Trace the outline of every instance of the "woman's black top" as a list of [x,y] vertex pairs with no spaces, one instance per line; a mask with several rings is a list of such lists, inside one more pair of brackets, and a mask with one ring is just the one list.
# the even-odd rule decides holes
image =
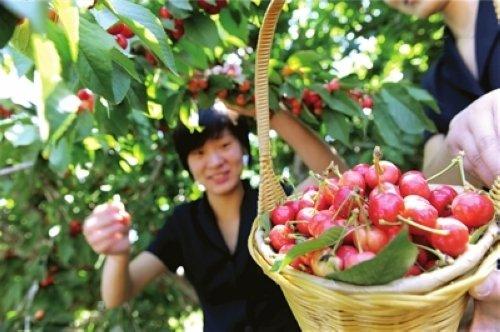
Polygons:
[[454,38],[449,28],[445,28],[445,38],[442,56],[431,67],[424,77],[423,85],[436,99],[440,109],[440,113],[429,112],[429,116],[435,123],[439,132],[447,134],[452,118],[481,96],[493,90],[500,88],[500,24],[496,17],[492,0],[479,1],[478,12],[475,29],[475,47],[476,63],[478,70],[478,79],[476,80],[465,64],[459,52]]
[[252,259],[247,248],[247,241],[257,210],[258,191],[250,187],[248,181],[243,181],[244,189],[244,196],[240,209],[240,224],[236,251],[231,254],[218,227],[213,211],[208,202],[206,195],[198,200],[177,206],[147,250],[157,256],[172,272],[180,266],[184,267],[185,275],[197,292],[204,315],[204,331],[295,331],[299,328],[279,287],[263,273],[261,269]]

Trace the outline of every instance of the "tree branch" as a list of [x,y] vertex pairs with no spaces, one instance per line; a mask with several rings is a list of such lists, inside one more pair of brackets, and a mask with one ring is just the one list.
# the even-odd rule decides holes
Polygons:
[[11,166],[1,169],[0,170],[0,176],[8,175],[31,167],[34,165],[34,162],[32,161],[28,162],[25,162]]

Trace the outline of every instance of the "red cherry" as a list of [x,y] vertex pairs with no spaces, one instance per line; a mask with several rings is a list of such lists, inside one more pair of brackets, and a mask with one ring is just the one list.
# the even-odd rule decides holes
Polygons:
[[327,230],[337,225],[333,219],[334,213],[328,210],[323,210],[314,215],[309,224],[308,230],[310,235],[314,237],[318,237],[324,233]]
[[369,195],[369,199],[371,199],[376,195],[383,192],[388,193],[392,193],[401,196],[398,185],[393,184],[388,182],[384,182],[379,185],[378,185],[371,191]]
[[430,189],[428,184],[422,172],[416,171],[411,171],[404,173],[401,177],[399,181],[399,186],[400,192],[403,197],[410,195],[418,195],[425,198],[425,199],[429,199],[430,195]]
[[242,82],[243,83],[239,85],[239,90],[241,93],[245,93],[249,91],[251,87],[251,84],[249,80],[246,80]]
[[299,209],[302,209],[306,207],[314,207],[315,203],[314,202],[314,198],[316,197],[317,193],[318,192],[314,190],[310,190],[306,192],[305,192],[303,196],[298,200],[299,204]]
[[331,81],[326,84],[326,89],[331,93],[340,89],[341,87],[340,81],[337,79],[332,79]]
[[78,98],[82,101],[81,102],[78,109],[78,113],[85,111],[93,112],[94,110],[94,96],[91,90],[84,88],[85,89],[80,89],[77,93]]
[[152,66],[154,67],[155,66],[159,63],[158,62],[156,58],[152,52],[148,51],[146,51],[145,54],[145,58],[148,63]]
[[412,265],[406,273],[405,276],[416,276],[421,274],[422,272],[422,271],[418,265],[414,264],[415,265]]
[[122,49],[126,49],[128,45],[128,41],[127,40],[123,35],[119,34],[115,36],[115,39],[118,44]]
[[433,233],[430,234],[430,239],[432,246],[440,251],[453,257],[457,257],[466,251],[469,239],[469,235],[467,227],[458,220],[452,217],[447,217],[443,218],[437,218],[437,225],[438,229],[448,230],[451,232],[447,235],[440,235]]
[[121,33],[124,37],[128,39],[133,37],[135,34],[128,26],[124,24],[123,27],[123,29]]
[[354,198],[351,194],[353,190],[350,188],[343,185],[338,191],[335,196],[332,207],[334,211],[340,210],[337,215],[341,218],[347,219],[351,211],[354,207]]
[[299,232],[300,233],[306,236],[311,236],[309,228],[310,223],[314,216],[317,212],[317,210],[311,207],[306,207],[304,208],[299,210],[297,213],[295,218],[297,221],[296,227]]
[[439,217],[445,217],[450,216],[452,212],[451,207],[454,198],[458,195],[456,191],[451,187],[446,185],[442,185],[431,191],[429,201],[438,211]]
[[270,242],[271,246],[277,253],[284,245],[289,244],[293,244],[295,243],[295,239],[288,237],[292,233],[290,228],[289,228],[284,225],[275,225],[271,230],[269,234]]
[[364,95],[360,101],[360,104],[362,108],[372,108],[373,106],[373,100],[370,96],[366,95]]
[[235,101],[238,106],[245,106],[247,102],[244,94],[239,94],[236,98],[236,100]]
[[326,183],[322,183],[324,184],[321,184],[320,188],[315,198],[316,202],[314,207],[318,210],[325,210],[329,208],[333,204],[334,198],[334,194],[330,188]]
[[419,252],[417,257],[417,261],[421,266],[425,266],[429,260],[429,255],[427,251],[421,248],[418,248]]
[[356,248],[350,245],[340,245],[336,253],[338,257],[342,259],[343,262],[345,262],[347,256],[354,255],[352,254],[357,254],[358,252]]
[[286,201],[283,205],[287,206],[292,209],[294,216],[296,216],[300,209],[299,205],[299,201],[297,200],[292,200],[290,201]]
[[177,41],[178,40],[183,36],[185,32],[184,27],[184,21],[180,19],[174,19],[174,30],[167,30],[168,34],[172,37],[171,38]]
[[217,94],[217,96],[218,98],[223,100],[227,98],[228,96],[228,90],[226,89],[224,89],[220,91]]
[[349,255],[345,258],[344,265],[344,269],[348,269],[351,267],[361,263],[365,261],[370,260],[376,256],[374,253],[367,251],[363,251],[365,252]]
[[[401,173],[398,167],[391,162],[387,161],[380,161],[380,166],[382,170],[382,174],[380,176],[380,182],[389,182],[394,184],[398,183]],[[370,188],[374,188],[378,185],[379,181],[379,177],[378,176],[374,165],[372,165],[367,171],[365,175],[365,179],[366,183]]]
[[57,12],[53,9],[49,9],[48,12],[48,16],[49,20],[55,23],[57,23],[59,19]]
[[492,220],[495,212],[492,200],[486,195],[473,192],[464,192],[454,198],[451,207],[453,216],[469,227],[479,227],[486,224]]
[[107,29],[107,32],[112,35],[117,35],[121,34],[125,26],[125,24],[118,22]]
[[284,224],[289,221],[294,219],[295,215],[293,211],[290,207],[282,205],[280,205],[273,209],[270,216],[271,221],[273,225]]
[[69,224],[69,232],[71,237],[75,237],[82,233],[82,223],[77,220],[71,220]]
[[[402,197],[393,193],[387,192],[383,192],[385,193],[380,193],[370,198],[369,203],[368,211],[370,219],[374,225],[379,226],[380,224],[380,218],[388,222],[396,222],[398,221],[397,217],[404,211],[404,202]],[[388,226],[380,226],[383,228]]]
[[354,189],[355,188],[359,188],[361,192],[364,192],[365,188],[365,181],[363,175],[359,172],[353,170],[349,170],[345,172],[344,172],[341,177],[339,181],[339,185],[344,186],[346,186]]
[[358,164],[353,167],[352,170],[357,172],[364,176],[370,167],[370,165],[363,163],[359,164]]
[[[428,201],[421,197],[416,195],[409,195],[404,198],[404,211],[402,215],[421,225],[431,228],[436,228],[436,221],[438,217],[438,212]],[[428,232],[410,225],[410,234],[424,235]]]
[[40,321],[44,319],[45,315],[45,311],[41,309],[40,309],[35,312],[34,316],[33,316],[36,321]]
[[346,234],[343,239],[342,242],[344,244],[353,244],[354,242],[354,235],[353,237],[354,231],[354,226],[347,226],[346,223],[347,223],[346,219],[337,219],[333,221],[336,226],[344,227],[346,230]]
[[39,286],[42,288],[45,288],[50,286],[54,284],[54,280],[53,276],[49,275],[47,275],[44,279],[39,282]]
[[357,100],[357,99],[361,98],[363,94],[362,93],[359,89],[353,89],[349,90],[349,93],[351,97]]
[[158,14],[160,17],[164,19],[168,19],[172,18],[172,16],[168,10],[165,6],[162,6],[159,10]]
[[[291,264],[289,265],[298,270],[304,270],[305,266],[309,265],[309,261],[308,257],[304,256],[299,256],[290,263]],[[284,244],[279,251],[280,254],[285,254],[292,249],[295,245],[296,244]]]
[[222,8],[228,5],[226,0],[215,0],[216,5],[213,5],[205,0],[198,0],[198,4],[206,13],[210,14],[210,15],[219,13]]
[[381,230],[375,227],[371,227],[373,228],[367,229],[363,228],[357,229],[353,232],[354,234],[354,243],[359,243],[362,249],[370,252],[377,253],[385,247],[388,242],[388,238],[386,234]]

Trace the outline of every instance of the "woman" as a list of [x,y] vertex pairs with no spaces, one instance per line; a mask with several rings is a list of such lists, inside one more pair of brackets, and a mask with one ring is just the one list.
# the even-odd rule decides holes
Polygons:
[[[177,206],[172,214],[149,247],[131,261],[129,256],[130,248],[128,235],[130,217],[121,204],[113,203],[98,206],[86,220],[84,226],[85,237],[96,253],[106,255],[101,290],[105,305],[110,308],[116,307],[139,293],[148,283],[168,270],[174,271],[180,266],[184,267],[186,277],[196,289],[204,315],[204,331],[289,331],[298,330],[298,326],[278,286],[266,277],[250,256],[247,247],[247,239],[257,211],[257,191],[240,178],[249,152],[248,131],[243,121],[233,121],[226,112],[210,109],[199,112],[199,125],[204,129],[192,133],[181,124],[174,133],[175,147],[183,165],[190,173],[194,180],[206,188],[202,199]],[[335,158],[329,147],[288,112],[279,112],[272,117],[271,124],[284,139],[289,143],[312,170],[320,172]]]

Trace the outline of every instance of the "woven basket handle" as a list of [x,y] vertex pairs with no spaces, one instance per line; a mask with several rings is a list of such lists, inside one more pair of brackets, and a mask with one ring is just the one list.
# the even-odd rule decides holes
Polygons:
[[500,217],[500,175],[498,176],[497,176],[490,190],[489,194],[490,196],[493,201],[495,208],[496,212]]
[[269,118],[269,95],[268,78],[270,53],[277,21],[285,0],[272,0],[267,9],[259,34],[256,54],[255,71],[255,99],[257,130],[259,146],[260,182],[259,187],[258,210],[259,214],[265,211],[270,211],[280,199],[284,198],[285,194],[274,172],[271,158],[269,134],[270,127]]

